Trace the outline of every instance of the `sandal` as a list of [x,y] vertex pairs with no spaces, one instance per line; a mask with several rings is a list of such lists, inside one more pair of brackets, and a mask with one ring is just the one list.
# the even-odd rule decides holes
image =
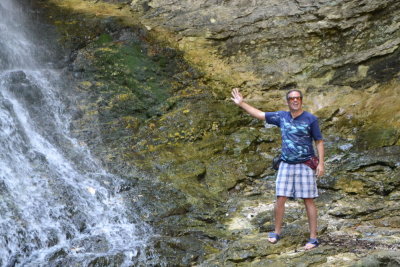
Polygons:
[[305,248],[306,250],[310,250],[315,248],[319,246],[320,243],[319,243],[318,239],[314,238],[310,238],[308,242],[306,243]]
[[274,241],[270,241],[268,240],[270,243],[275,244],[279,241],[280,237],[280,235],[276,233],[272,232],[270,233],[268,233],[268,238],[272,238],[276,240]]

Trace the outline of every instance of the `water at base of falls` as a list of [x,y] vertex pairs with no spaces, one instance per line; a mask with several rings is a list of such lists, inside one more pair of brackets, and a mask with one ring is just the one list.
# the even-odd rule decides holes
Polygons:
[[88,151],[68,135],[68,115],[59,96],[63,86],[63,81],[58,71],[50,68],[51,64],[43,59],[52,53],[34,43],[38,38],[32,28],[32,22],[17,0],[2,0],[0,4],[0,90],[0,258],[0,266],[146,266],[150,258],[156,258],[147,247],[148,240],[152,235],[152,229],[135,216],[127,211],[122,198],[115,192],[121,182],[120,178],[106,172],[92,159]]

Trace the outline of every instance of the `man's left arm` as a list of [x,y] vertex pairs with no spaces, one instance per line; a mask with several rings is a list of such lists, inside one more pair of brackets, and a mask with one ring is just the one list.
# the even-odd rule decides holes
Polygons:
[[317,140],[315,141],[316,147],[318,153],[319,163],[316,169],[316,173],[317,177],[320,177],[324,175],[324,143],[322,139],[321,140]]

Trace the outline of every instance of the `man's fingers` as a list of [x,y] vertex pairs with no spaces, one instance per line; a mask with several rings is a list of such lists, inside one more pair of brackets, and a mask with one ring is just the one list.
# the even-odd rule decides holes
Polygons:
[[232,96],[235,98],[240,97],[240,94],[237,88],[234,88],[232,91]]
[[233,88],[231,93],[232,95],[232,96],[231,100],[235,102],[236,104],[240,104],[243,100],[243,98],[241,94],[240,93],[238,88]]
[[317,168],[316,171],[316,176],[319,177],[323,176],[324,172],[324,171],[319,168]]

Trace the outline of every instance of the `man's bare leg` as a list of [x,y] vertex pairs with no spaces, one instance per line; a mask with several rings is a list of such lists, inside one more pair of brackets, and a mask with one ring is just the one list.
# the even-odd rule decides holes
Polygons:
[[[308,219],[310,234],[310,238],[312,238],[316,239],[317,237],[317,210],[316,206],[314,202],[314,199],[310,198],[306,198],[305,200],[304,198],[304,202],[306,209]],[[311,249],[315,247],[315,245],[310,244],[306,244],[305,249]]]
[[[287,197],[282,196],[278,196],[277,199],[275,206],[275,233],[279,235],[281,234],[281,231],[283,220],[285,209],[285,203],[287,199]],[[275,238],[268,238],[268,241],[272,243],[276,243],[277,239]]]

